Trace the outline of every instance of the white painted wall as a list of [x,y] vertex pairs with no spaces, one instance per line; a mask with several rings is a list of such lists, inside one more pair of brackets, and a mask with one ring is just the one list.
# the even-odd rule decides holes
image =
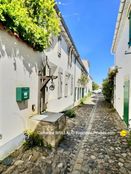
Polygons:
[[[45,52],[48,57],[49,61],[53,62],[57,67],[57,68],[54,74],[56,76],[58,76],[58,72],[60,67],[63,71],[63,81],[62,92],[63,90],[62,98],[58,99],[58,77],[55,81],[54,79],[55,86],[55,90],[54,91],[50,91],[48,88],[48,101],[47,110],[49,111],[56,112],[60,112],[64,110],[69,107],[73,106],[74,102],[74,89],[72,96],[70,93],[71,87],[71,83],[69,78],[68,87],[68,95],[66,98],[64,94],[65,88],[65,74],[68,73],[73,76],[74,79],[74,67],[75,69],[74,60],[74,56],[72,61],[72,65],[73,66],[69,67],[68,62],[68,49],[67,44],[64,38],[65,37],[62,37],[61,46],[62,46],[61,51],[61,57],[58,57],[58,45],[57,38],[54,39],[53,50],[52,48]],[[47,86],[49,87],[51,83],[49,82]]]
[[[33,51],[33,49],[28,47],[28,46],[17,39],[13,36],[10,36],[7,32],[3,31],[0,31],[0,82],[1,86],[0,91],[0,132],[2,134],[2,138],[0,141],[0,146],[1,146],[12,140],[16,137],[20,135],[27,129],[29,129],[29,117],[37,113],[38,109],[38,75],[38,70],[41,66],[41,62],[43,58],[43,54]],[[30,98],[28,101],[20,103],[16,102],[16,87],[30,87]],[[33,114],[32,109],[32,104],[36,104],[36,110]]]
[[[44,53],[36,52],[31,48],[21,41],[10,35],[5,31],[0,31],[0,82],[1,86],[0,91],[0,134],[2,134],[2,138],[0,141],[0,159],[4,157],[2,156],[11,152],[14,148],[18,147],[23,139],[23,132],[27,129],[34,129],[35,125],[31,121],[30,117],[34,115],[38,114],[39,100],[38,96],[39,96],[38,72],[42,69],[44,61],[45,63],[45,53],[48,57],[48,60],[56,66],[56,70],[53,75],[58,77],[58,72],[59,68],[63,69],[63,93],[62,98],[58,99],[58,79],[54,80],[55,86],[55,91],[49,91],[50,82],[48,83],[46,93],[46,99],[48,103],[47,106],[47,111],[55,112],[59,112],[71,107],[74,106],[74,95],[75,87],[79,87],[77,82],[81,75],[81,66],[77,60],[75,64],[75,56],[73,55],[71,68],[68,64],[68,51],[67,44],[63,36],[62,39],[61,57],[58,57],[58,43],[56,38],[54,39],[54,43],[51,48]],[[20,103],[16,102],[16,87],[30,87],[30,99],[24,102]],[[65,82],[65,76],[66,72],[73,76],[74,83],[73,89],[73,93],[71,96],[71,84],[70,79],[68,85],[68,94],[66,98],[64,94]],[[35,112],[32,111],[32,105],[36,106]]]
[[[124,11],[124,15],[122,19],[122,24],[120,30],[121,32],[119,34],[119,39],[117,43],[115,54],[115,66],[116,64],[119,68],[120,67],[119,71],[116,77],[116,85],[115,92],[114,105],[116,109],[123,120],[123,114],[124,98],[124,78],[128,76],[130,80],[130,86],[131,84],[131,54],[126,55],[124,51],[131,52],[131,47],[130,49],[128,45],[129,39],[129,22],[127,14],[127,12],[125,13]],[[131,123],[131,97],[130,97],[130,102],[129,113],[130,125]],[[131,87],[130,89],[130,96],[131,96]],[[127,9],[128,8],[124,9],[127,10]]]
[[89,77],[88,86],[87,84],[88,90],[88,91],[92,92],[92,79],[89,75],[88,79]]

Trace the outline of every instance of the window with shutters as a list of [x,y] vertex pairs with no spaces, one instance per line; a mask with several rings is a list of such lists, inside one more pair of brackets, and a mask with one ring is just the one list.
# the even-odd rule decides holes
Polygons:
[[71,75],[71,95],[73,95],[73,75]]
[[62,85],[63,81],[63,70],[60,68],[58,72],[58,99],[62,98],[62,89],[63,83]]
[[65,75],[65,97],[69,96],[68,95],[68,82],[69,76],[67,72]]
[[129,40],[128,45],[131,46],[131,13],[130,11],[129,18]]

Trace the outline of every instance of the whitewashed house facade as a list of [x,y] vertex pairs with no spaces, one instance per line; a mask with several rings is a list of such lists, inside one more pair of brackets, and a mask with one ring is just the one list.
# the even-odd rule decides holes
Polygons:
[[[0,27],[0,82],[1,86],[0,91],[0,159],[4,158],[9,153],[19,146],[24,138],[23,132],[28,129],[34,130],[37,125],[32,121],[31,117],[44,113],[44,111],[52,112],[57,113],[65,110],[72,107],[77,104],[78,104],[83,95],[81,90],[84,90],[84,95],[88,94],[87,93],[87,88],[80,85],[78,85],[78,81],[81,76],[82,72],[89,76],[89,75],[84,65],[81,60],[72,38],[65,23],[63,19],[61,19],[61,26],[62,30],[61,34],[57,39],[56,37],[52,39],[52,45],[49,49],[44,52],[39,52],[35,51],[25,43],[14,36],[11,35],[3,29],[3,26]],[[21,100],[22,96],[26,98],[26,100]]]
[[131,126],[131,0],[121,0],[120,5],[115,32],[112,48],[112,51],[114,55],[115,59],[115,67],[118,68],[118,72],[115,79],[114,101],[114,106],[123,120],[124,120],[127,125],[127,126]]

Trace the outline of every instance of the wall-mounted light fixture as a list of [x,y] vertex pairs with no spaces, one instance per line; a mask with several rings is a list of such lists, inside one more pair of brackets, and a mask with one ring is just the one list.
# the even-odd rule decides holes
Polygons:
[[52,78],[51,80],[51,84],[49,88],[52,92],[55,88],[55,85]]

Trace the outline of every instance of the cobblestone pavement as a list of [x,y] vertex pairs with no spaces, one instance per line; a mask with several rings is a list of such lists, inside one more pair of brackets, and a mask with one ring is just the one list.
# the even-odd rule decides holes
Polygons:
[[99,95],[98,97],[94,96],[91,101],[89,101],[85,105],[76,108],[76,117],[71,119],[67,119],[67,133],[64,137],[58,148],[51,151],[44,149],[35,149],[24,152],[20,149],[11,156],[12,164],[8,166],[1,164],[0,167],[0,173],[5,174],[131,174],[131,150],[128,146],[125,138],[121,137],[119,133],[125,127],[116,112],[104,101],[102,96]]
[[86,131],[91,133],[90,134],[86,134],[81,145],[81,147],[74,165],[73,169],[72,174],[131,174],[131,150],[128,146],[125,138],[120,137],[120,136],[119,132],[126,127],[124,125],[114,110],[110,108],[109,107],[104,101],[102,96],[101,98],[99,95],[99,99],[96,104],[91,115],[91,119],[88,126],[87,127]]

